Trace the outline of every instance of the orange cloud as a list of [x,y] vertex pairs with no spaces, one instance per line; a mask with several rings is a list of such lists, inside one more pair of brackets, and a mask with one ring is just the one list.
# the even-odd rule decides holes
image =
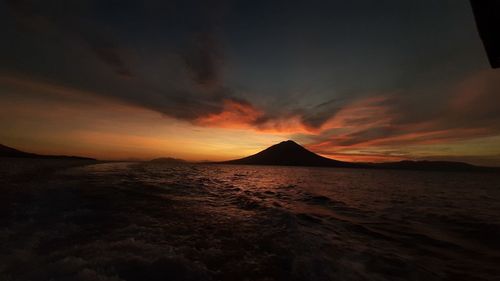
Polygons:
[[194,123],[201,126],[206,126],[228,128],[248,128],[249,125],[255,123],[258,118],[262,117],[264,113],[251,105],[245,102],[238,101],[230,99],[225,99],[223,102],[223,109],[221,112],[201,117],[195,120]]
[[[498,108],[498,99],[493,98],[500,81],[497,73],[485,72],[467,78],[453,89],[455,93],[437,109],[442,112],[425,116],[414,116],[397,102],[392,102],[389,96],[377,96],[358,100],[346,105],[341,109],[321,127],[321,131],[307,147],[312,150],[328,157],[352,161],[376,161],[399,160],[411,158],[417,146],[431,148],[486,137],[498,135],[500,128],[494,120],[496,115],[492,109],[494,107]],[[394,156],[386,152],[387,148],[401,148],[406,154]],[[376,155],[362,153],[366,148],[379,153]]]
[[[162,142],[161,138],[170,138],[169,122],[180,127],[189,127],[185,141],[191,137],[195,138],[195,133],[204,130],[204,137],[213,135],[214,141],[227,140],[230,134],[256,135],[266,140],[266,146],[281,138],[297,137],[311,150],[327,157],[349,161],[375,162],[394,161],[416,157],[416,146],[436,147],[440,145],[497,135],[500,130],[490,110],[498,103],[492,99],[497,76],[487,73],[467,79],[457,87],[452,99],[444,101],[441,114],[412,120],[394,99],[393,95],[375,95],[355,100],[332,112],[330,119],[328,110],[324,110],[318,115],[321,122],[306,122],[307,111],[301,110],[279,115],[259,108],[247,101],[229,97],[217,101],[218,105],[214,110],[200,113],[190,124],[184,121],[166,122],[157,111],[98,94],[44,81],[31,80],[19,76],[0,73],[0,84],[6,89],[3,106],[4,116],[19,116],[17,123],[23,122],[31,126],[29,131],[45,136],[56,128],[64,127],[68,136],[88,145],[87,150],[90,156],[93,151],[111,157],[125,156],[127,151],[116,146],[114,152],[106,154],[98,149],[100,140],[106,143],[121,140],[137,148],[142,146],[155,148],[150,150],[143,150],[138,154],[148,157],[162,151],[161,146],[170,146],[172,142]],[[83,135],[75,136],[68,134],[77,128],[84,129],[88,132],[105,132],[117,129],[113,136]],[[223,157],[244,156],[241,148],[249,139],[230,142],[239,145]],[[211,159],[227,150],[226,146],[213,153],[207,148],[197,150],[197,153],[207,153],[203,159]],[[181,157],[197,158],[186,151],[196,151],[196,144],[188,148]],[[245,151],[257,151],[261,146],[254,142]],[[37,120],[35,116],[42,116],[49,121],[45,124]],[[394,154],[387,151],[400,149],[402,154]],[[18,134],[22,130],[12,127],[11,132]],[[157,129],[152,134],[147,130],[153,126]],[[194,131],[191,125],[199,126]],[[20,92],[27,93],[18,98]],[[120,139],[119,135],[129,136]],[[130,131],[139,135],[130,135]]]
[[388,162],[399,161],[407,159],[409,157],[401,156],[388,155],[380,153],[378,154],[356,153],[344,153],[341,152],[337,153],[321,153],[322,156],[342,161],[355,162]]
[[249,103],[232,99],[225,99],[223,102],[223,109],[220,113],[210,114],[196,119],[193,123],[199,126],[224,128],[233,129],[250,129],[258,132],[270,134],[285,134],[310,133],[316,129],[310,128],[303,124],[299,115],[293,115],[286,118],[271,118],[265,119],[265,112],[255,107]]
[[392,117],[390,114],[390,108],[382,104],[390,98],[386,96],[373,96],[366,98],[356,100],[348,104],[341,109],[321,126],[320,130],[325,130],[337,128],[355,128],[356,130],[360,130],[364,128],[387,124],[391,121]]

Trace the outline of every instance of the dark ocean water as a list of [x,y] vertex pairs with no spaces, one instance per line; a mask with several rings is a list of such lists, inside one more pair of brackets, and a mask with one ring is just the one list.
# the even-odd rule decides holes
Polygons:
[[3,181],[0,238],[0,280],[427,280],[500,280],[500,176],[495,174],[288,167],[203,165],[172,165],[141,163],[107,163],[63,170],[51,175],[32,175]]

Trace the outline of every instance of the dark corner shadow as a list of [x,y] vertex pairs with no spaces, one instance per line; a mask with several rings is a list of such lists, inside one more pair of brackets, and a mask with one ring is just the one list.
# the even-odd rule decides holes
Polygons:
[[488,57],[490,64],[492,68],[500,68],[500,1],[496,0],[470,0],[479,33]]

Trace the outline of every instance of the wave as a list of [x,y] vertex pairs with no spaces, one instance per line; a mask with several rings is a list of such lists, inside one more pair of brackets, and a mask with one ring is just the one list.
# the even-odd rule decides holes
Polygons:
[[[18,190],[12,186],[4,189],[5,203],[1,211],[0,245],[5,251],[0,252],[0,277],[7,280],[324,280],[491,280],[500,275],[497,266],[500,254],[497,236],[500,232],[500,221],[491,219],[499,209],[498,200],[484,208],[479,207],[488,198],[499,198],[497,178],[464,178],[462,186],[470,186],[481,180],[481,197],[474,193],[456,193],[463,187],[446,185],[447,181],[433,173],[406,174],[403,179],[396,173],[334,169],[192,165],[175,166],[171,165],[108,163],[62,171],[42,181],[26,180]],[[469,202],[461,208],[450,207],[459,202]],[[427,191],[437,186],[441,188],[436,195]]]

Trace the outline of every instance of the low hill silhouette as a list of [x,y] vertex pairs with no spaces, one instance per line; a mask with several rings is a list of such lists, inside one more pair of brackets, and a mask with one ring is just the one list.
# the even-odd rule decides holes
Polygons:
[[0,157],[24,158],[48,159],[65,159],[86,160],[97,160],[93,158],[92,158],[76,156],[56,155],[43,155],[32,153],[21,151],[4,145],[0,144]]
[[496,172],[500,172],[500,168],[494,167],[483,167],[461,162],[443,161],[412,161],[408,160],[396,162],[378,163],[357,163],[340,161],[324,157],[308,150],[291,140],[281,142],[253,155],[239,159],[221,162],[218,164],[266,165],[297,166],[332,167],[358,168],[377,169],[412,170],[447,171],[473,171]]
[[159,157],[161,158],[156,158],[149,161],[149,162],[156,163],[173,164],[182,164],[189,163],[185,160],[176,158],[168,157]]
[[490,169],[494,170],[496,169],[500,171],[499,169],[492,167],[485,167],[477,166],[470,164],[462,162],[444,161],[429,161],[425,160],[419,161],[403,160],[405,161],[382,163],[375,163],[371,165],[381,168],[399,169],[418,170],[436,170],[447,171],[445,170],[454,171],[462,171],[483,170]]

